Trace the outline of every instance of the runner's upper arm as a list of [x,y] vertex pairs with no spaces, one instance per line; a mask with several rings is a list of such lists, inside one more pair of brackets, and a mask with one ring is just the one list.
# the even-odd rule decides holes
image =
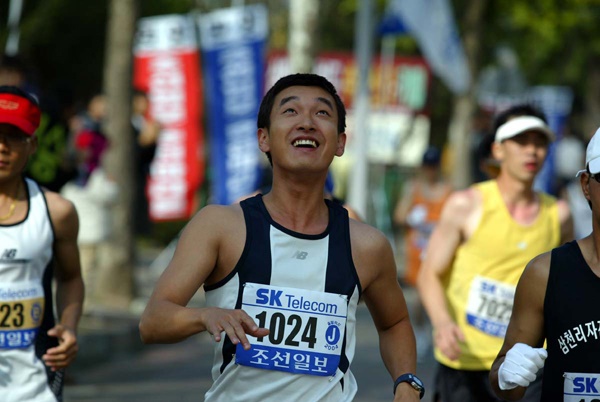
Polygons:
[[392,326],[405,317],[407,313],[403,295],[396,276],[396,266],[392,248],[385,235],[378,230],[361,222],[351,222],[352,255],[363,289],[362,295],[368,308],[371,313],[374,323],[378,330],[383,330]]
[[453,193],[444,205],[440,219],[436,225],[430,237],[426,250],[424,259],[420,270],[426,272],[432,272],[439,276],[445,273],[450,267],[455,255],[456,250],[463,240],[464,236],[465,227],[472,218],[473,213],[476,208],[476,196],[472,190],[467,190],[459,192]]
[[220,245],[220,240],[224,235],[225,227],[224,222],[231,218],[230,207],[210,205],[199,211],[185,227],[178,241],[174,256],[156,284],[151,300],[164,300],[185,306],[197,291],[206,281],[216,267]]
[[53,192],[47,191],[44,193],[46,198],[51,221],[53,226],[55,239],[53,245],[57,266],[55,274],[58,279],[67,279],[76,276],[80,276],[80,268],[78,246],[77,241],[79,229],[79,221],[77,212],[72,202]]
[[534,347],[542,347],[544,339],[544,302],[548,280],[549,271],[551,259],[551,252],[547,252],[532,259],[525,269],[518,283],[516,290],[511,318],[506,334],[504,343],[500,351],[499,356],[504,356],[515,343],[524,343]]

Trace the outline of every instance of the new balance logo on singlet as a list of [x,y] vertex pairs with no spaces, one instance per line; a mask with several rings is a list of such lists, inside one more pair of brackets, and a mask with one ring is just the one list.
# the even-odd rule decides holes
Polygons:
[[293,258],[299,259],[301,260],[305,260],[308,255],[308,253],[307,252],[298,250],[299,251],[296,251],[292,257]]
[[0,260],[12,260],[16,257],[17,251],[17,249],[5,249],[0,258]]
[[22,258],[20,259],[16,259],[17,255],[18,249],[5,249],[0,256],[0,264],[6,264],[10,265],[22,263],[27,263],[31,260]]

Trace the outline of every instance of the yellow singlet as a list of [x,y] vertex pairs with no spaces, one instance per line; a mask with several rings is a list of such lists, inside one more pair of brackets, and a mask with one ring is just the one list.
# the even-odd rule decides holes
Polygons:
[[452,267],[445,281],[446,297],[451,316],[465,334],[465,342],[461,344],[461,356],[457,361],[451,361],[436,348],[435,357],[441,363],[451,368],[462,370],[489,370],[502,345],[507,326],[510,318],[516,285],[527,263],[534,257],[560,245],[560,226],[556,199],[550,195],[539,193],[541,203],[539,213],[535,221],[527,226],[517,223],[511,216],[500,194],[496,181],[487,181],[473,186],[481,193],[483,201],[483,212],[478,226],[472,236],[458,248]]

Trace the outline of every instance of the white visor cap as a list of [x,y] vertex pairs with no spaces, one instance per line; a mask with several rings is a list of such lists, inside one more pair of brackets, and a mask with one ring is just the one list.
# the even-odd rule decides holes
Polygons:
[[600,127],[591,139],[587,147],[586,156],[586,165],[587,169],[579,171],[576,176],[578,177],[583,173],[589,170],[590,174],[595,174],[600,173]]
[[550,143],[555,140],[555,135],[545,122],[540,118],[533,116],[519,116],[509,120],[498,128],[495,135],[495,142],[499,143],[506,140],[528,131],[537,131],[545,134]]

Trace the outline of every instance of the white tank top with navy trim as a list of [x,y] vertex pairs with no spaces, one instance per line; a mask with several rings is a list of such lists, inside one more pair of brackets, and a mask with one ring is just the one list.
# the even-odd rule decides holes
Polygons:
[[4,402],[56,402],[58,399],[52,391],[45,365],[36,355],[36,345],[38,333],[49,330],[44,326],[52,312],[52,306],[49,297],[51,275],[47,273],[53,254],[52,250],[54,235],[44,194],[38,185],[30,179],[25,179],[29,200],[28,212],[24,220],[13,224],[0,225],[0,399]]
[[306,235],[288,230],[272,220],[262,201],[262,195],[242,201],[246,225],[246,243],[240,259],[233,272],[219,283],[205,287],[207,305],[224,308],[242,308],[260,325],[270,329],[272,333],[260,340],[252,339],[253,349],[247,352],[235,347],[227,336],[215,346],[214,364],[212,372],[214,383],[205,396],[206,402],[265,401],[269,402],[292,401],[328,401],[337,402],[352,401],[357,391],[357,383],[350,369],[355,347],[356,311],[361,291],[358,275],[352,260],[347,211],[340,206],[327,201],[330,218],[326,231],[318,235]]

